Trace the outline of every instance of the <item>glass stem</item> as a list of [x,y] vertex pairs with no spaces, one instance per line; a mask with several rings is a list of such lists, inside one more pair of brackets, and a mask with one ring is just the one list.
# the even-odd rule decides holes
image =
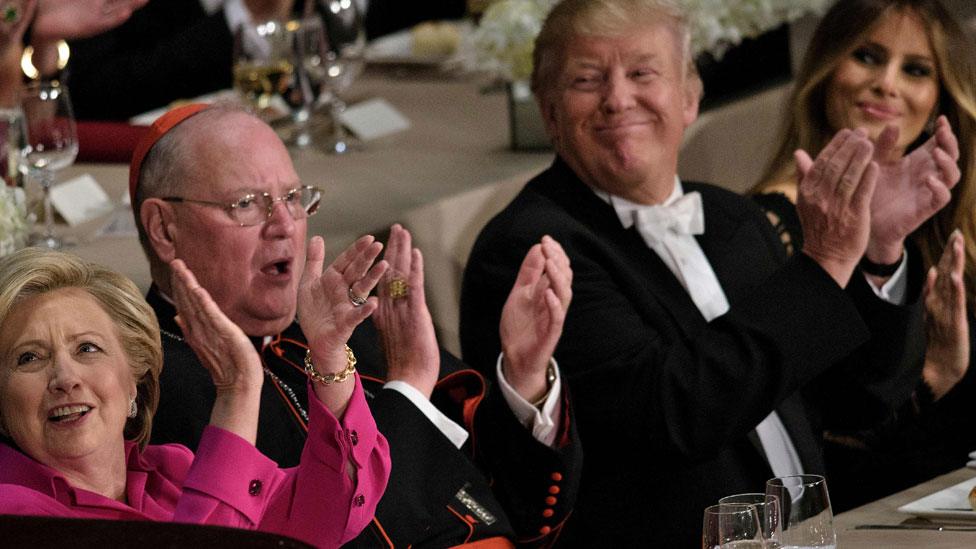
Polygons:
[[44,169],[42,172],[42,180],[44,216],[45,220],[43,237],[49,239],[54,237],[54,228],[53,209],[50,196],[50,190],[54,179],[54,175],[50,170]]
[[330,101],[332,120],[333,118],[333,138],[336,143],[344,142],[346,138],[346,133],[340,119],[340,115],[345,108],[345,104],[341,100],[337,94],[334,94],[331,103]]

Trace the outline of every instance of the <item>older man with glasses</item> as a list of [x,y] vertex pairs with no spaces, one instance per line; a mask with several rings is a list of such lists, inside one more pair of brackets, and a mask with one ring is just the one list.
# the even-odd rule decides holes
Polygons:
[[[382,247],[370,237],[361,238],[323,270],[324,244],[315,236],[306,249],[307,217],[317,212],[322,190],[300,181],[285,148],[270,126],[234,107],[191,105],[175,109],[156,122],[133,156],[130,178],[133,208],[154,283],[147,298],[159,317],[164,355],[160,404],[154,423],[153,443],[176,442],[195,447],[206,424],[216,389],[185,341],[170,300],[170,260],[182,259],[228,317],[242,328],[260,351],[265,372],[256,446],[284,467],[297,464],[307,431],[306,376],[340,384],[347,371],[358,369],[377,425],[390,442],[393,467],[387,491],[380,501],[375,520],[351,545],[367,547],[408,546],[450,546],[479,541],[506,547],[517,541],[548,543],[556,537],[574,502],[581,457],[566,398],[550,359],[569,300],[571,272],[560,246],[547,238],[528,254],[524,277],[513,292],[512,319],[522,322],[508,332],[502,390],[485,392],[485,380],[438,347],[423,296],[422,258],[405,230],[394,225],[384,259],[371,267]],[[300,279],[318,275],[333,295],[375,314],[360,325],[350,339],[346,371],[318,373],[295,314],[297,301],[316,297],[298,294]],[[378,276],[386,270],[378,298],[366,295]],[[359,434],[349,431],[346,442],[356,446]],[[478,434],[475,449],[469,430]]]

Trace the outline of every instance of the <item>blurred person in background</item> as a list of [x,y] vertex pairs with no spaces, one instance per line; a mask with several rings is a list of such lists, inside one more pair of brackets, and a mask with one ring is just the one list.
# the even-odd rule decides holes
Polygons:
[[[66,79],[70,86],[78,119],[123,120],[181,99],[191,99],[204,94],[231,87],[234,56],[234,35],[241,27],[272,19],[285,19],[306,9],[303,0],[153,0],[125,23],[112,31],[86,39],[71,42],[71,57]],[[366,0],[365,30],[369,37],[385,34],[426,20],[461,17],[465,11],[464,0]]]
[[50,74],[57,66],[57,42],[63,39],[79,39],[93,36],[111,29],[125,22],[133,12],[143,6],[149,0],[9,0],[0,4],[0,106],[9,105],[16,101],[16,92],[22,81],[21,58],[26,44],[33,48],[33,62]]

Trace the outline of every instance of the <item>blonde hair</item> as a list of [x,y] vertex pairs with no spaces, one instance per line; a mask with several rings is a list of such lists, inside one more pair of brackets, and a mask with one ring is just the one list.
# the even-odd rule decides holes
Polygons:
[[[959,227],[966,239],[966,280],[971,306],[976,292],[976,61],[973,42],[938,0],[844,0],[836,2],[818,26],[806,53],[787,104],[777,148],[761,180],[751,191],[757,193],[794,177],[793,150],[802,149],[815,156],[840,128],[831,128],[826,116],[826,88],[836,68],[891,13],[908,13],[918,16],[924,24],[935,59],[940,85],[936,114],[945,114],[959,139],[961,179],[949,204],[921,227],[915,235],[927,267],[937,262],[953,229]],[[924,131],[908,148],[913,149],[931,137]]]
[[691,34],[687,17],[680,3],[674,0],[562,0],[549,13],[535,42],[533,54],[533,71],[531,77],[531,87],[537,98],[548,93],[559,69],[565,60],[561,57],[568,43],[576,36],[618,36],[638,26],[665,21],[679,41],[680,53],[685,64],[686,74],[698,88],[699,96],[701,92],[701,85],[691,52]]
[[23,300],[60,289],[77,288],[85,291],[95,299],[115,323],[137,387],[137,415],[126,422],[124,437],[145,447],[149,439],[153,417],[159,401],[159,378],[162,366],[162,355],[159,327],[154,312],[141,295],[135,284],[120,274],[66,253],[31,248],[27,248],[0,259],[0,326],[2,326],[14,307]]

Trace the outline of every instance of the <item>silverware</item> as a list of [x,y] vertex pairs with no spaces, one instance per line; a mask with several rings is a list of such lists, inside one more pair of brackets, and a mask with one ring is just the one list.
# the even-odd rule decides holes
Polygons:
[[951,526],[936,524],[863,524],[853,527],[857,530],[926,530],[943,531],[976,532],[976,526]]
[[934,510],[939,511],[952,511],[969,512],[973,512],[973,509],[970,507],[961,507],[959,508],[934,508]]

